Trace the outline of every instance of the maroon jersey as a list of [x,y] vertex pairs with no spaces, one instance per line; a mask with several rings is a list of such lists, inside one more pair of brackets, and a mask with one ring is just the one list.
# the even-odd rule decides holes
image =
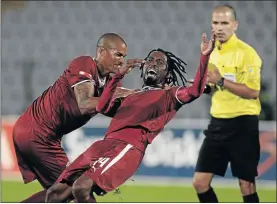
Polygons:
[[22,115],[21,118],[29,122],[34,130],[38,133],[37,135],[44,137],[48,137],[60,139],[64,135],[84,125],[96,113],[88,115],[81,115],[74,93],[73,87],[84,82],[90,82],[94,84],[95,88],[95,92],[94,96],[96,97],[100,96],[107,79],[100,79],[97,70],[95,61],[90,56],[80,56],[71,61],[69,65],[62,75],[58,78],[56,82],[46,90],[32,103]]
[[[165,90],[156,88],[146,87],[137,93],[127,96],[121,103],[119,107],[116,100],[113,100],[112,95],[117,85],[124,76],[119,73],[117,73],[108,84],[101,97],[96,110],[103,113],[109,112],[113,112],[113,118],[107,130],[105,138],[116,139],[125,141],[143,150],[145,149],[145,145],[152,142],[155,137],[161,132],[166,124],[173,118],[176,113],[184,104],[189,103],[196,99],[203,93],[206,83],[208,56],[201,55],[200,64],[194,80],[194,84],[190,87],[173,87],[167,90]],[[130,135],[130,128],[132,133]]]

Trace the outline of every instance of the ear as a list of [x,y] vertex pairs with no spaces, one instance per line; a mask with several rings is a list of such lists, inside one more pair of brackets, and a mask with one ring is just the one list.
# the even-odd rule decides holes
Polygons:
[[168,73],[167,73],[165,82],[166,84],[170,84],[172,81],[172,74],[169,70]]
[[170,71],[168,71],[166,77],[168,78],[172,78],[172,72]]
[[106,49],[103,47],[99,47],[98,50],[98,55],[102,56],[106,53]]
[[236,31],[238,27],[238,21],[235,21],[234,24],[234,31]]

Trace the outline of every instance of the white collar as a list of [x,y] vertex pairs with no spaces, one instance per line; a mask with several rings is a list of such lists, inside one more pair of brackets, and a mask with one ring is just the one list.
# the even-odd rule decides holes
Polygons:
[[106,77],[104,78],[100,78],[98,74],[98,78],[99,86],[100,88],[104,86],[106,82]]
[[148,86],[144,86],[142,89],[143,91],[156,90],[161,90],[161,88]]

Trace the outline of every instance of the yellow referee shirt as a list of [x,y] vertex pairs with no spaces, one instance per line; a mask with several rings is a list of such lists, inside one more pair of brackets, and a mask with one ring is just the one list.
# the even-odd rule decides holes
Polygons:
[[[260,77],[261,70],[262,60],[253,48],[249,45],[237,38],[238,37],[234,34],[227,42],[222,44],[220,50],[218,47],[218,42],[216,42],[216,46],[211,54],[209,63],[217,67],[222,76],[226,79],[238,83],[244,84],[250,88],[256,90],[260,90],[260,83],[261,75]],[[259,115],[261,110],[260,102],[259,99],[244,99],[232,93],[226,89],[218,89],[212,96],[212,104],[210,112],[213,117],[220,118],[233,118],[238,116],[247,115]]]

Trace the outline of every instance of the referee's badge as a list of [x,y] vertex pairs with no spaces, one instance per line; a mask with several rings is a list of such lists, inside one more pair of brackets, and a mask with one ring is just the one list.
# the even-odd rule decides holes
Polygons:
[[249,71],[251,75],[254,73],[254,69],[252,68],[250,68]]
[[229,80],[233,82],[236,82],[236,78],[235,74],[231,73],[224,73],[224,78]]

